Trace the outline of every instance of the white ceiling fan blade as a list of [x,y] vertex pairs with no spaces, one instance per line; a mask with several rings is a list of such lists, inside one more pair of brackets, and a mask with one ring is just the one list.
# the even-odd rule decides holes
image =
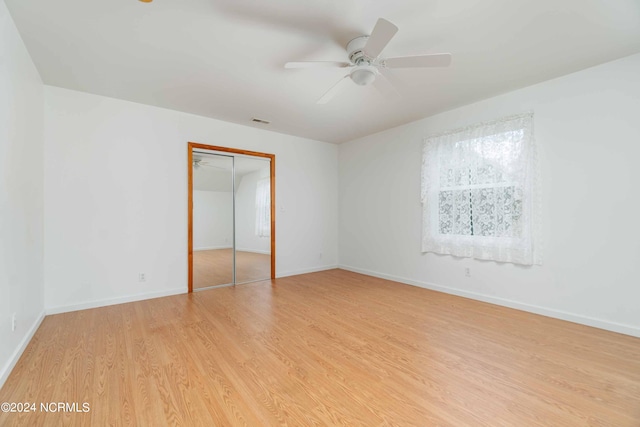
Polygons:
[[399,29],[394,24],[384,19],[380,18],[377,22],[372,32],[372,33],[363,49],[365,55],[371,58],[377,58]]
[[382,63],[383,67],[390,68],[404,68],[427,67],[447,67],[451,64],[452,56],[448,53],[443,53],[439,54],[434,54],[414,56],[409,56],[385,59]]
[[351,75],[347,75],[340,80],[323,95],[317,102],[317,104],[325,104],[335,97],[337,95],[347,89],[350,84],[349,80]]
[[195,169],[199,169],[204,167],[207,168],[211,168],[215,166],[210,166],[209,164],[198,161],[194,161],[196,162],[193,162],[193,168]]
[[201,167],[205,167],[214,169],[225,170],[229,170],[229,168],[218,166],[209,163],[201,162],[198,165]]
[[194,156],[193,161],[193,165],[194,169],[198,169],[202,167],[219,169],[224,170],[229,170],[229,168],[227,167],[219,166],[214,163],[216,162],[212,162],[198,156]]
[[287,62],[283,68],[290,69],[316,68],[345,68],[353,65],[347,62],[329,61],[309,61],[305,62]]

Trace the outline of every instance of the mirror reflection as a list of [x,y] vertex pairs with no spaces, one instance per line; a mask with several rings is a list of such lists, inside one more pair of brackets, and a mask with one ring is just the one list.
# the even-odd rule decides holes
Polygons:
[[233,158],[228,156],[194,153],[193,158],[193,289],[199,289],[233,283]]
[[193,152],[193,290],[223,285],[238,284],[271,279],[271,214],[270,161],[262,158],[226,155],[203,152]]
[[270,194],[270,164],[269,160],[241,157],[235,157],[236,185],[235,205],[236,233],[236,283],[243,283],[270,278],[271,259],[270,252],[271,245]]

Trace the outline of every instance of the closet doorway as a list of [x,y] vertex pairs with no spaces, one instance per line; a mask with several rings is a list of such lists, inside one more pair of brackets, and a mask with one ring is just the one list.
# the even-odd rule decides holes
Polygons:
[[227,286],[275,278],[275,156],[270,154],[188,142],[188,259],[189,267],[188,282],[189,292],[221,286]]

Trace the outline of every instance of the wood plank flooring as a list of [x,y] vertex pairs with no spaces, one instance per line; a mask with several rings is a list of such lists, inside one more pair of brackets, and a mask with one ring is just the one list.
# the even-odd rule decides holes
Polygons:
[[[199,289],[214,286],[233,283],[233,253],[232,249],[217,249],[215,250],[202,250],[193,252],[193,271],[194,289]],[[236,277],[237,283],[244,283],[259,280],[269,279],[271,275],[271,256],[267,254],[262,254],[243,251],[236,251]]]
[[640,426],[640,339],[339,270],[317,273],[46,317],[0,393],[0,402],[88,402],[91,409],[86,413],[0,413],[1,426],[89,425],[188,426],[335,426]]

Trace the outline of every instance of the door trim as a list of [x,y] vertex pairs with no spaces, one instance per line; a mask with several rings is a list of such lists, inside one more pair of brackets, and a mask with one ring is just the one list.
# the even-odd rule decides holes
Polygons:
[[271,280],[275,279],[276,275],[276,244],[275,240],[276,228],[275,215],[276,211],[275,194],[275,155],[271,154],[246,150],[204,144],[193,142],[188,142],[188,293],[193,292],[193,149],[201,149],[222,152],[266,158],[270,159],[270,190],[271,204],[270,208],[271,222],[271,234],[270,238],[271,258]]

